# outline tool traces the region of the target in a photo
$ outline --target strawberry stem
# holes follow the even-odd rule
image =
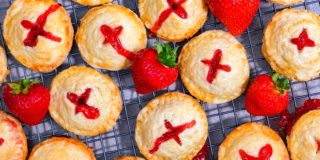
[[[285,78],[279,75],[281,74],[277,73],[274,73],[272,76],[272,78],[273,82],[276,87],[277,90],[280,91],[281,94],[284,94],[289,88],[290,90],[291,85],[290,87],[289,79]]]
[[[175,68],[177,66],[177,62],[176,62],[178,47],[172,48],[169,43],[165,43],[161,44],[159,42],[155,42],[156,47],[158,54],[158,59],[162,64],[171,68]]]
[[[9,87],[13,90],[9,93],[14,94],[19,94],[21,93],[26,95],[27,93],[28,95],[29,88],[34,85],[40,83],[40,80],[37,79],[32,81],[29,79],[25,79],[14,83],[9,83],[9,85],[8,83]]]

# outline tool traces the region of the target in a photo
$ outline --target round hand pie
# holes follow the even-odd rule
[[[3,33],[6,43],[12,54],[20,63],[34,71],[45,72],[49,72],[60,66],[67,56],[72,46],[73,38],[73,30],[70,18],[68,14],[61,5],[52,0],[39,0],[35,1],[25,0],[15,0],[8,11],[4,21],[4,33]]]
[[[207,18],[207,14],[208,10],[206,5],[205,0],[139,0],[138,9],[139,7],[140,16],[146,27],[149,29],[159,37],[165,40],[173,42],[178,42],[191,37],[200,29],[205,22]]]
[[[76,35],[76,39],[81,55],[86,62],[92,66],[98,68],[111,70],[115,71],[128,68],[131,64],[130,60],[134,58],[136,52],[146,47],[147,39],[145,28],[136,14],[130,10],[122,6],[114,5],[105,5],[91,9],[81,20],[81,23]]]
[[[320,17],[316,14],[306,10],[286,9],[279,12],[273,17],[271,21],[268,25],[265,30],[263,41],[262,51],[264,56],[274,70],[279,73],[287,77],[292,80],[307,81],[319,75],[320,71],[320,41],[319,43],[320,35]]]
[[[8,115],[4,112],[0,110],[0,155],[1,159],[6,160],[25,160],[27,156],[27,142],[26,137],[20,123],[14,118]]]
[[[176,92],[161,95],[150,102],[142,109],[137,118],[135,134],[135,139],[140,152],[148,159],[156,160],[175,159],[192,159],[201,149],[205,143],[208,133],[208,124],[204,110],[200,104],[190,96]]]
[[[62,137],[52,137],[40,143],[33,148],[28,159],[29,160],[96,160],[96,159],[91,149],[85,145],[85,144],[78,140],[72,138]]]
[[[234,99],[240,96],[245,90],[249,77],[249,66],[245,50],[241,44],[231,35],[223,31],[215,30],[205,32],[189,41],[183,48],[179,57],[179,68],[181,77],[184,84],[191,94],[202,101],[212,103],[223,103]]]
[[[302,3],[305,1],[303,0],[267,0],[271,3],[275,3],[273,4],[281,5],[285,6],[292,5],[300,3]]]
[[[49,108],[50,115],[57,123],[67,130],[78,135],[87,136],[93,136],[108,131],[113,128],[122,109],[122,102],[120,92],[114,81],[108,76],[90,68],[86,67],[74,66],[76,67],[71,67],[57,75],[52,82],[50,91],[51,97]]]
[[[10,72],[7,68],[7,60],[6,55],[4,50],[0,45],[0,85],[5,81],[7,76]]]
[[[143,158],[131,156],[122,156],[124,157],[120,157],[113,159],[116,160],[145,160]]]
[[[314,110],[305,114],[301,117],[298,120],[293,127],[290,134],[287,138],[288,146],[292,160],[315,160],[320,159],[320,151],[319,153],[320,145],[320,127],[319,129],[320,121],[320,110]]]
[[[91,6],[99,5],[107,3],[112,2],[112,0],[73,0],[73,1],[82,5]]]
[[[220,146],[218,153],[218,159],[221,160],[290,160],[289,155],[285,145],[280,136],[274,131],[270,128],[264,125],[257,123],[251,122],[253,123],[247,123],[242,125],[238,127],[229,134]]]

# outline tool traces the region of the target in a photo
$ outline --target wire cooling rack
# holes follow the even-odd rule
[[[29,152],[38,143],[54,135],[62,135],[71,136],[81,140],[94,149],[94,152],[98,160],[109,160],[122,155],[141,155],[135,143],[134,136],[135,122],[138,114],[142,107],[152,99],[157,96],[166,92],[173,91],[179,91],[188,93],[180,80],[166,89],[151,94],[143,95],[136,94],[130,70],[116,72],[112,72],[104,70],[99,70],[113,78],[119,86],[123,97],[124,107],[115,127],[109,132],[93,137],[87,137],[77,136],[64,130],[51,119],[49,114],[41,124],[32,127],[22,124],[28,140]],[[233,101],[219,105],[212,105],[201,102],[206,112],[209,123],[209,135],[207,140],[208,148],[208,155],[207,159],[217,159],[217,152],[220,144],[228,133],[241,124],[252,121],[260,122],[265,124],[278,131],[277,123],[279,116],[265,117],[255,117],[248,114],[245,109],[244,105],[244,96]],[[275,13],[284,8],[273,5],[265,1],[262,1],[258,12],[255,16],[252,25],[240,36],[236,38],[245,46],[250,65],[251,72],[250,77],[252,78],[257,75],[273,72],[261,54],[261,49],[263,30],[267,23]],[[75,42],[68,57],[61,66],[51,73],[43,74],[30,71],[17,62],[11,55],[3,40],[2,31],[3,20],[7,10],[12,2],[12,0],[0,0],[0,23],[1,27],[0,34],[0,44],[5,47],[8,59],[8,67],[11,72],[7,79],[8,82],[20,80],[24,78],[41,79],[44,85],[49,87],[52,80],[58,73],[67,68],[74,65],[88,65],[82,60]],[[318,77],[311,81],[303,83],[297,82],[291,82],[292,87],[290,91],[291,97],[291,103],[289,108],[292,112],[303,103],[305,99],[320,97],[320,78]],[[80,20],[90,8],[76,4],[70,0],[57,0],[68,12],[71,17],[73,26],[76,31]],[[307,9],[320,14],[320,0],[307,0],[303,3],[291,7],[299,9]],[[198,34],[207,30],[218,29],[224,29],[222,25],[209,13],[207,21]],[[112,3],[126,6],[138,14],[137,4],[139,0],[114,0]],[[1,97],[1,108],[7,112],[10,113],[5,106]],[[187,41],[179,43],[174,43],[171,45],[182,47]],[[149,38],[149,46],[153,45],[153,40],[159,40],[155,38]]]

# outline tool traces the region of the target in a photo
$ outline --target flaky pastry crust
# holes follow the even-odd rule
[[[201,149],[205,143],[208,133],[208,124],[205,112],[200,104],[196,100],[189,96],[178,92],[173,92],[164,94],[154,99],[145,106],[140,112],[137,118],[135,134],[135,140],[140,151],[147,159],[158,160],[178,159],[181,160],[191,160]],[[197,122],[193,127],[183,131],[179,136],[181,140],[181,146],[176,141],[172,139],[161,144],[158,150],[152,154],[148,151],[153,148],[155,140],[168,130],[164,125],[165,120],[169,121],[174,127],[194,120]]]
[[[57,123],[65,129],[78,135],[87,136],[93,136],[110,130],[114,127],[122,109],[122,101],[119,89],[114,81],[107,75],[90,68],[82,66],[74,66],[65,70],[59,74],[53,79],[50,90],[51,98],[49,108],[50,115]],[[85,117],[83,113],[75,113],[76,106],[67,97],[68,93],[76,93],[78,96],[84,93],[89,87],[91,90],[87,104],[96,108],[99,110],[100,116],[96,119],[89,119]]]
[[[4,50],[0,45],[0,85],[5,81],[7,76],[8,76],[10,72],[7,68],[7,60],[6,55]]]
[[[93,6],[109,3],[113,1],[111,0],[73,0],[73,1],[82,5],[89,6]]]
[[[271,145],[272,149],[272,154],[269,160],[290,160],[289,155],[285,145],[283,141],[279,135],[275,131],[268,127],[259,123],[251,122],[252,123],[247,123],[240,126],[235,129],[230,133],[219,147],[218,156],[218,160],[240,160],[241,158],[238,150],[244,150],[248,154],[252,156],[256,157],[259,153],[260,148],[261,148],[267,144]]]

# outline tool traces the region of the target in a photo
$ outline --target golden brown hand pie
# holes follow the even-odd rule
[[[264,33],[262,51],[264,56],[274,70],[292,80],[307,81],[318,76],[320,72],[320,17],[315,13],[305,10],[289,9],[285,9],[275,14],[271,21],[267,26]]]
[[[259,123],[251,122],[253,123],[247,123],[240,126],[235,129],[230,133],[219,147],[218,156],[218,160],[245,160],[250,157],[254,157],[258,159],[283,160],[290,160],[289,155],[285,145],[281,138],[275,131],[268,127]]]
[[[140,14],[141,19],[147,28],[149,29],[159,37],[165,40],[173,42],[178,42],[191,37],[200,29],[207,19],[207,15],[208,9],[206,4],[206,0],[139,0],[138,6]]]
[[[73,138],[61,137],[52,137],[40,143],[33,148],[28,159],[29,160],[94,160],[96,159],[93,153],[91,148],[87,147],[85,144],[80,141]]]
[[[70,18],[68,14],[62,6],[61,6],[53,0],[15,0],[8,10],[4,22],[4,38],[11,53],[20,63],[34,71],[43,72],[49,72],[60,66],[67,56],[72,46],[73,40],[73,30]]]
[[[230,34],[226,32],[218,30],[214,30],[205,32],[189,41],[183,48],[179,57],[179,69],[181,78],[184,84],[190,93],[197,98],[205,102],[213,103],[217,104],[227,102],[240,96],[244,91],[249,79],[249,66],[245,50],[241,44]]]
[[[14,118],[8,115],[5,112],[1,111],[0,112],[0,159],[5,160],[25,160],[28,152],[27,143],[26,137],[20,123]]]
[[[102,6],[93,8],[82,18],[81,23],[76,35],[76,41],[80,51],[81,55],[86,62],[92,66],[98,68],[116,71],[119,70],[126,69],[131,66],[131,61],[134,57],[136,52],[146,47],[147,39],[145,27],[136,14],[130,10],[122,6],[114,5],[104,5]]]
[[[164,94],[154,99],[145,106],[140,112],[137,118],[135,134],[135,140],[140,151],[147,159],[158,160],[178,159],[181,160],[191,160],[201,149],[205,143],[208,133],[208,124],[205,112],[200,104],[196,100],[189,96],[178,92],[173,92]]]
[[[54,78],[50,88],[51,98],[49,109],[51,117],[61,126],[67,130],[78,135],[87,136],[93,136],[108,131],[114,127],[122,109],[122,101],[119,89],[113,80],[109,76],[87,67],[81,66],[73,66],[60,73]]]
[[[274,4],[285,6],[292,5],[300,3],[302,3],[305,1],[303,0],[267,0],[271,3],[275,3]]]
[[[0,45],[0,85],[5,81],[7,76],[10,72],[7,68],[7,60],[6,55],[4,50]]]
[[[319,129],[320,121],[320,110],[314,110],[305,114],[301,117],[298,120],[294,125],[289,136],[287,137],[288,147],[291,157],[292,160],[316,160],[320,159],[320,154],[319,150],[320,144],[320,127]]]
[[[131,156],[123,156],[121,157],[116,158],[113,160],[144,160],[144,158],[137,157]]]
[[[73,0],[73,1],[82,5],[88,6],[92,6],[99,5],[107,3],[112,2],[112,0]]]

